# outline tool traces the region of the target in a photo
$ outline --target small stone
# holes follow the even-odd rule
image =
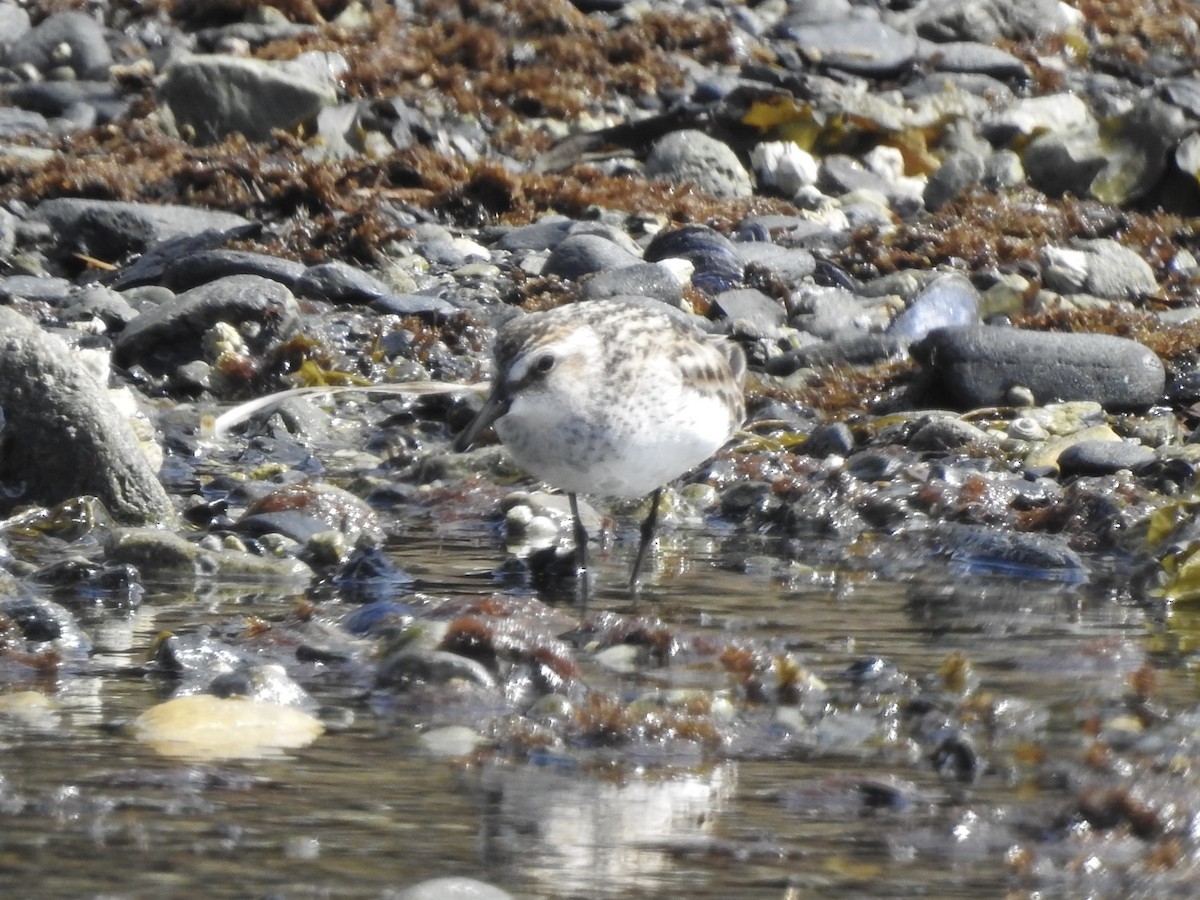
[[[732,148],[700,131],[685,130],[668,134],[654,145],[645,163],[644,172],[647,177],[665,180],[677,184],[691,184],[700,191],[716,198],[736,198],[752,196],[753,188],[751,179]]]

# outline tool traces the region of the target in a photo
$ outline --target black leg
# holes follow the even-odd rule
[[[662,489],[658,488],[652,493],[650,503],[650,510],[640,529],[640,542],[629,583],[629,591],[635,594],[640,586],[639,575],[650,545],[654,537],[657,523],[660,498]]]
[[[576,567],[578,577],[586,577],[587,567],[587,535],[582,523],[578,507],[577,497],[573,492],[568,494],[570,509],[573,519]]]

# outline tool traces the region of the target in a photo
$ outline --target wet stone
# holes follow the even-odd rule
[[[367,304],[391,292],[381,280],[360,269],[339,261],[333,261],[308,267],[295,282],[294,289],[298,296],[325,300],[332,303],[349,304]]]
[[[232,275],[245,274],[268,278],[295,290],[297,281],[308,271],[303,264],[262,253],[219,248],[187,254],[175,260],[167,260],[161,277],[163,285],[177,292],[185,291],[214,280]]]
[[[7,502],[52,504],[81,495],[96,496],[117,521],[129,524],[170,523],[174,518],[173,506],[124,416],[116,410],[105,391],[82,366],[78,355],[12,309],[0,307],[0,405],[3,410],[6,447],[0,480],[22,488],[8,494]]]
[[[261,345],[275,336],[289,333],[296,325],[298,308],[291,292],[278,282],[252,275],[234,275],[199,286],[141,314],[120,334],[114,347],[114,358],[121,366],[137,363],[147,367],[160,368],[198,358],[201,354],[201,341],[206,331],[218,322],[234,324],[252,322],[262,326],[258,341]]]
[[[843,422],[833,422],[820,425],[813,429],[802,446],[802,452],[817,458],[825,458],[832,455],[847,456],[855,449],[856,443],[853,433],[849,426]]]
[[[1113,441],[1089,440],[1073,444],[1065,449],[1058,457],[1058,466],[1064,476],[1079,475],[1104,475],[1127,469],[1136,473],[1155,462],[1156,454],[1148,447],[1127,441]]]

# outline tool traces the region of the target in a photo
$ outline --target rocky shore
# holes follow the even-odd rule
[[[782,636],[739,637],[734,618],[714,628],[649,607],[575,609],[566,505],[517,473],[500,447],[454,455],[449,443],[481,403],[474,385],[490,377],[489,337],[510,315],[623,295],[659,300],[734,338],[748,355],[747,422],[737,441],[671,491],[664,509],[667,548],[700,533],[730,538],[715,567],[779,584],[815,571],[915,574],[932,558],[972,577],[1114,594],[1168,631],[1171,672],[1193,665],[1187,610],[1200,596],[1195,514],[1200,444],[1200,261],[1200,13],[1184,0],[919,0],[905,3],[565,2],[0,2],[0,503],[3,513],[0,669],[9,693],[39,692],[40,673],[95,675],[96,640],[80,622],[82,598],[101,596],[116,616],[169,589],[190,596],[238,585],[291,600],[244,632],[182,627],[148,647],[137,673],[174,687],[121,734],[168,757],[226,759],[256,755],[258,735],[215,751],[202,732],[228,712],[195,696],[259,704],[285,748],[302,748],[352,711],[390,721],[424,720],[465,759],[670,767],[803,753],[876,754],[900,772],[870,795],[890,810],[926,802],[911,779],[927,775],[956,786],[1029,779],[1057,805],[1042,837],[994,817],[1014,884],[1118,895],[1140,876],[1166,890],[1193,875],[1200,793],[1191,764],[1195,700],[1169,709],[1154,696],[1154,659],[1104,669],[1105,697],[1064,755],[1036,695],[1011,706],[979,689],[965,659],[912,672],[864,659],[835,685]],[[488,543],[496,568],[462,596],[417,584],[388,551],[414,532]],[[351,388],[357,392],[291,395],[226,429],[213,419],[236,404],[292,388]],[[626,548],[637,515],[599,502],[586,514]],[[1005,715],[1022,738],[1004,740]]]

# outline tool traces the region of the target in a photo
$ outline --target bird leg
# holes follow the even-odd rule
[[[650,499],[650,510],[640,529],[640,543],[629,582],[629,589],[632,595],[640,589],[639,574],[656,530],[661,492],[661,487],[654,490]]]
[[[568,493],[569,505],[573,520],[573,527],[575,547],[576,573],[578,577],[586,577],[587,567],[587,533],[583,526],[578,506],[577,498],[575,493]]]

